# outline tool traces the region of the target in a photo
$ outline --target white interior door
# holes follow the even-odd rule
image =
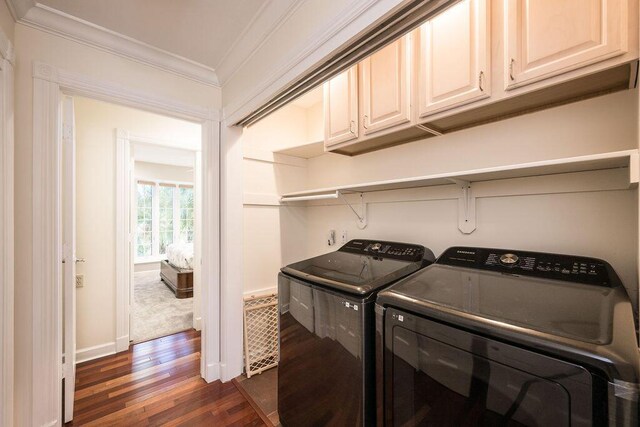
[[[63,102],[62,132],[63,164],[62,178],[63,182],[63,254],[64,328],[64,358],[63,373],[65,382],[64,401],[65,422],[71,421],[73,417],[75,384],[76,320],[76,239],[76,205],[75,201],[76,193],[75,136],[75,131],[73,97],[64,97]]]

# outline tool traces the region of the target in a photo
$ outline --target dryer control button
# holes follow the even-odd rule
[[[500,256],[500,263],[506,266],[513,266],[517,264],[520,258],[516,255],[511,253],[507,253]]]

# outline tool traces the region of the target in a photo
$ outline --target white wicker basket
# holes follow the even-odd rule
[[[261,373],[266,370],[276,366],[278,361],[278,301],[277,294],[270,294],[268,295],[247,297],[244,301],[244,342],[245,346],[244,350],[246,374],[249,379],[252,375]]]

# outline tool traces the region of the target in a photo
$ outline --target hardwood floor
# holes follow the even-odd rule
[[[264,426],[262,420],[233,382],[222,383],[218,381],[208,384],[200,376],[200,333],[192,330],[134,345],[128,351],[78,365],[76,371],[76,385],[74,419],[68,426],[92,425],[101,426],[187,426]]]

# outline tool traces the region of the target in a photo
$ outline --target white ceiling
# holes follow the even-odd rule
[[[80,0],[76,1],[64,0],[37,0],[42,4],[123,35],[202,64],[214,69],[221,64],[234,44],[271,0]]]

